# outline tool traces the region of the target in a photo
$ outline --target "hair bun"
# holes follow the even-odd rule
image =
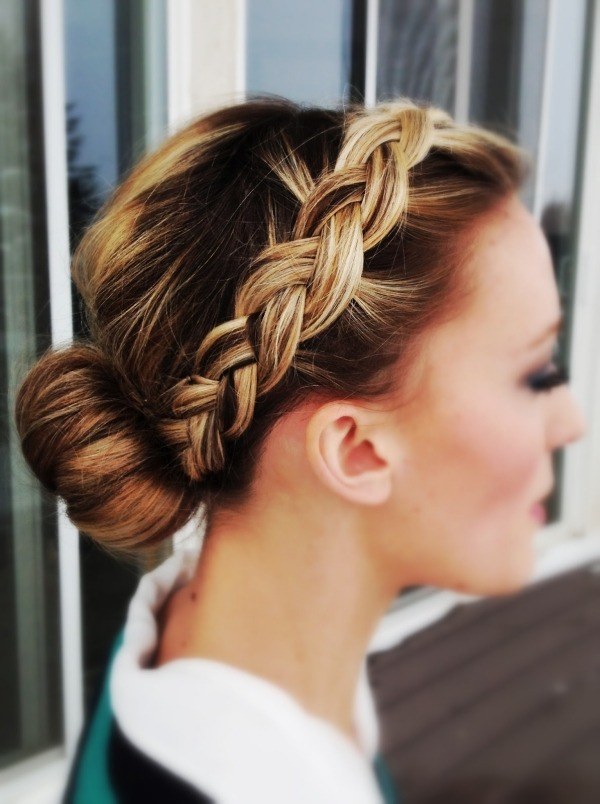
[[[16,402],[16,422],[24,455],[30,467],[45,487],[65,500],[69,518],[77,527],[108,547],[120,550],[155,544],[184,525],[197,508],[197,497],[166,459],[164,451],[153,440],[152,434],[141,413],[128,403],[120,389],[109,361],[99,348],[91,344],[76,343],[68,348],[46,352],[27,374],[18,391]]]

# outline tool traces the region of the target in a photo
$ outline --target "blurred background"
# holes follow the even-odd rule
[[[522,198],[543,225],[550,244],[566,318],[561,350],[589,425],[587,439],[556,458],[557,487],[550,506],[550,521],[538,536],[538,581],[600,559],[600,437],[597,411],[600,398],[600,153],[600,10],[594,0],[2,0],[0,7],[0,474],[2,481],[0,563],[0,801],[55,801],[86,714],[89,710],[109,650],[142,567],[120,565],[76,533],[55,501],[43,495],[23,464],[12,420],[13,392],[26,367],[49,343],[59,344],[82,332],[79,301],[70,285],[69,256],[91,216],[133,163],[193,115],[256,93],[276,93],[306,104],[371,103],[404,95],[438,104],[461,120],[472,120],[508,135],[531,153],[533,168]],[[386,649],[443,617],[461,597],[421,587],[404,593],[390,612],[373,650]]]

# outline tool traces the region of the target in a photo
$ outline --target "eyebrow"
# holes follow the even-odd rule
[[[561,311],[561,313],[555,322],[549,326],[546,330],[527,347],[528,351],[537,347],[543,343],[553,334],[560,330],[564,323],[564,315]]]

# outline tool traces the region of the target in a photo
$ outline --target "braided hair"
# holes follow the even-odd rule
[[[302,107],[280,99],[259,99],[225,108],[191,122],[138,164],[113,193],[86,232],[73,257],[72,275],[85,307],[89,337],[44,353],[23,379],[16,401],[16,421],[25,458],[47,490],[64,498],[71,521],[110,549],[125,551],[155,545],[184,525],[204,502],[206,510],[242,502],[250,495],[265,439],[280,417],[306,399],[373,398],[392,391],[407,373],[422,333],[447,316],[457,314],[470,289],[463,232],[484,212],[520,186],[525,168],[522,154],[507,140],[474,126],[459,125],[440,110],[404,100],[367,109],[328,110]]]

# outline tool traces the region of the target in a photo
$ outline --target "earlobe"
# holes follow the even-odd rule
[[[382,433],[368,420],[372,413],[337,403],[329,403],[318,409],[311,418],[307,426],[306,437],[307,456],[312,467],[319,479],[333,492],[358,505],[381,505],[389,498],[392,486],[392,467],[381,450]]]

